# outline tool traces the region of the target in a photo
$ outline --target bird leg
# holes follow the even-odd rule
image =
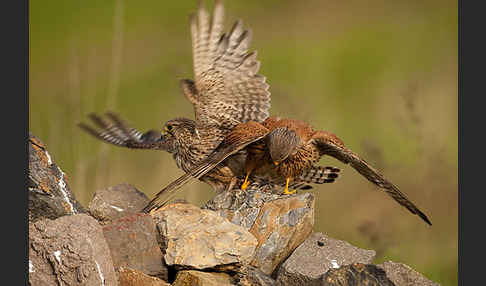
[[[242,185],[241,184],[241,189],[244,190],[249,186],[250,182],[248,179],[249,175],[250,175],[251,171],[248,171],[246,175],[245,179]]]
[[[296,193],[296,190],[295,189],[291,191],[288,190],[289,180],[290,182],[290,177],[286,178],[286,186],[284,190],[284,194],[288,195]]]

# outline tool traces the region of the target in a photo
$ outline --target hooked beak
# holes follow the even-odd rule
[[[276,161],[273,162],[275,166],[278,166],[280,162]]]

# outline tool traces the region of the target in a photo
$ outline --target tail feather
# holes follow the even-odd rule
[[[326,167],[320,166],[314,166],[308,170],[298,177],[297,180],[301,182],[318,184],[329,183],[333,182],[338,178],[340,170],[339,168],[327,166]]]

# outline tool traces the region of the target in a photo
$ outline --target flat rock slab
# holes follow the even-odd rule
[[[310,193],[305,193],[291,196],[274,194],[255,190],[251,190],[243,192],[236,190],[221,193],[206,204],[205,208],[214,210],[223,217],[227,218],[232,222],[242,226],[249,230],[257,239],[258,243],[255,257],[251,264],[260,269],[267,274],[271,274],[281,262],[283,262],[294,250],[298,246],[311,234],[314,223],[314,195]]]
[[[118,285],[116,276],[108,246],[104,238],[101,227],[95,219],[85,214],[79,214],[68,216],[64,216],[54,220],[45,219],[29,224],[29,285],[35,285]]]
[[[66,174],[53,162],[51,157],[48,152],[46,147],[38,138],[29,133],[29,172],[28,177],[29,211],[28,222],[34,222],[40,219],[46,218],[51,219],[55,219],[62,216],[76,214],[86,212],[81,205],[76,199],[69,186]]]
[[[119,277],[119,285],[122,286],[170,286],[170,284],[156,277],[150,276],[138,270],[122,267],[118,269]]]
[[[345,265],[335,269],[331,269],[322,277],[322,281],[317,285],[326,286],[396,286],[386,275],[383,270],[375,265],[370,264],[354,263],[355,264]],[[283,284],[286,285],[302,285],[300,284]],[[414,284],[418,286],[422,284]]]
[[[122,218],[118,219],[107,225],[103,226],[103,233],[110,250],[113,263],[115,268],[123,267],[135,269],[152,276],[156,276],[164,280],[168,279],[168,270],[163,260],[163,256],[157,241],[157,232],[155,224],[151,216],[147,214],[138,213],[126,216]]]
[[[224,273],[219,273],[203,272],[191,270],[181,271],[177,273],[176,279],[172,285],[175,286],[229,286],[234,285],[230,276]]]
[[[167,265],[176,265],[190,268],[201,269],[212,268],[216,267],[230,269],[234,267],[237,268],[241,265],[249,263],[253,259],[257,242],[256,238],[243,227],[230,223],[228,220],[209,210],[203,210],[196,206],[190,204],[176,203],[164,206],[151,214],[155,221],[160,234],[160,240],[161,248],[165,253],[164,257]]]
[[[376,265],[385,271],[387,276],[391,280],[393,281],[395,285],[400,286],[425,285],[423,286],[439,286],[440,284],[432,281],[426,278],[422,275],[405,264],[392,262],[393,261],[387,261],[382,264]]]
[[[89,213],[103,224],[107,224],[111,221],[124,217],[131,214],[140,213],[143,208],[148,204],[149,200],[147,196],[132,185],[124,183],[101,190],[96,191],[91,202],[89,204],[88,209]]]
[[[319,232],[317,233],[312,233],[292,254],[280,267],[277,274],[277,281],[282,285],[321,285],[321,279],[323,275],[331,269],[338,268],[343,265],[347,265],[357,262],[367,264],[372,262],[376,254],[374,250],[365,250],[354,246],[345,241],[338,240],[330,238]]]

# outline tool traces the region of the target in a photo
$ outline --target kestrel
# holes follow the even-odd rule
[[[164,126],[164,133],[159,139],[155,131],[151,131],[151,138],[142,138],[142,133],[131,128],[134,136],[126,136],[124,130],[94,114],[90,116],[102,131],[98,131],[82,123],[82,128],[98,138],[113,144],[130,148],[161,149],[172,153],[178,167],[187,172],[214,150],[235,125],[252,120],[261,122],[268,117],[270,105],[270,93],[264,76],[257,74],[261,63],[256,59],[257,52],[248,52],[252,32],[244,29],[241,20],[235,23],[229,33],[223,33],[224,11],[222,1],[216,1],[212,20],[201,1],[196,15],[190,15],[190,26],[192,45],[194,80],[183,78],[180,82],[184,96],[193,104],[196,119],[178,118],[167,121]],[[236,154],[202,179],[217,190],[224,189],[234,176],[242,168],[245,154]],[[111,114],[110,119],[116,123],[120,120]]]
[[[319,161],[322,156],[327,155],[335,158],[344,163],[349,164],[357,171],[368,180],[381,188],[396,201],[412,213],[417,215],[430,225],[430,221],[425,214],[416,207],[401,191],[374,168],[347,147],[343,143],[337,136],[327,131],[315,130],[304,121],[274,117],[270,117],[261,123],[253,122],[243,123],[236,127],[225,139],[212,154],[192,170],[163,189],[160,194],[174,191],[193,177],[198,178],[211,170],[230,155],[243,149],[247,150],[247,155],[245,163],[246,178],[242,188],[244,188],[251,173],[265,173],[285,179],[286,185],[284,192],[288,193],[288,183],[301,175]]]
[[[164,135],[154,129],[143,133],[130,126],[115,114],[107,113],[108,120],[91,113],[90,117],[96,128],[83,123],[78,124],[81,128],[97,138],[105,142],[126,148],[157,149],[172,153],[178,167],[187,173],[211,153],[234,127],[241,123],[250,121],[261,122],[268,117],[270,105],[270,93],[264,76],[257,74],[260,64],[256,57],[256,52],[248,52],[251,35],[250,30],[244,30],[241,21],[237,21],[228,34],[223,34],[224,11],[222,1],[216,1],[212,20],[201,2],[196,16],[190,15],[190,24],[192,43],[194,80],[184,79],[180,81],[183,94],[193,105],[196,119],[178,118],[167,121],[164,125]],[[246,151],[242,150],[236,153],[199,179],[209,184],[217,191],[231,189],[237,177],[243,172]],[[326,183],[333,182],[339,172],[337,168],[314,167],[296,183],[296,187],[309,188],[301,183]]]

